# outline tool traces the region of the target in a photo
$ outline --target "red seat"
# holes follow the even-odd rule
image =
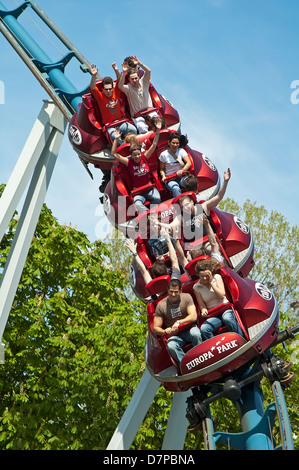
[[[133,197],[144,192],[148,191],[154,187],[155,187],[155,178],[151,174],[151,182],[145,185],[138,188],[133,189],[133,187],[130,174],[126,165],[118,162],[113,163],[113,173],[115,177],[115,183],[121,195],[129,195],[133,200]]]
[[[150,108],[146,108],[135,113],[132,117],[135,118],[142,116],[145,116],[151,113],[156,112],[156,113],[158,112],[158,108],[152,107],[148,107]]]
[[[239,299],[239,288],[235,280],[229,274],[225,269],[220,269],[219,272],[223,280],[225,286],[229,293],[232,302],[234,303],[238,301]]]
[[[147,269],[151,269],[152,267],[152,263],[154,260],[154,258],[151,259],[151,255],[147,240],[143,239],[139,236],[138,236],[136,240],[137,246],[137,251],[140,258]],[[143,213],[141,214],[145,214],[147,213]]]
[[[164,275],[153,279],[145,286],[146,290],[148,291],[151,296],[156,295],[161,295],[166,293],[168,288],[168,286],[170,279],[171,279],[169,275]]]
[[[131,196],[133,197],[139,194],[141,194],[145,192],[150,191],[154,186],[155,188],[155,183],[153,182],[147,184],[131,190]]]
[[[126,95],[121,91],[120,92],[119,96],[120,100],[120,108],[123,118],[119,119],[107,124],[103,123],[104,130],[109,127],[114,127],[121,124],[122,123],[129,120],[131,122],[130,118],[129,107]],[[98,80],[100,81],[97,81],[95,86],[102,92],[103,88],[102,87],[102,80]],[[100,113],[97,105],[96,103],[97,112],[98,111],[100,117]],[[116,80],[114,80],[114,83],[116,83]]]
[[[199,260],[200,261],[207,259],[209,259],[211,258],[207,255],[203,255],[198,257],[197,257],[191,260],[185,267],[185,269],[191,277],[192,276],[197,275],[196,271],[195,270],[195,266]]]
[[[221,223],[217,214],[212,208],[210,211],[210,218],[211,224],[214,230],[214,231],[219,238],[222,238],[222,234]]]
[[[196,201],[196,195],[193,191],[189,191],[184,193],[183,193],[179,195],[174,198],[173,198],[172,202],[173,206],[174,204],[178,204],[178,201],[182,195],[190,196],[193,200],[195,203]]]

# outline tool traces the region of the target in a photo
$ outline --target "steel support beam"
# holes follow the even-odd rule
[[[166,430],[163,441],[162,450],[183,450],[185,441],[188,424],[188,420],[186,418],[186,398],[192,394],[191,389],[186,392],[180,392],[174,393],[172,404],[169,416]]]
[[[6,186],[0,201],[0,241],[3,236],[23,194],[31,178],[28,190],[12,244],[0,282],[0,339],[2,338],[11,308],[38,220],[50,181],[67,124],[67,119],[54,103],[45,101],[41,111],[37,119],[16,165]]]

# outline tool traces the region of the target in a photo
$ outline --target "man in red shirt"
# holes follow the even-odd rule
[[[92,94],[96,100],[101,114],[101,124],[108,125],[114,121],[123,118],[120,105],[120,95],[121,91],[118,86],[118,79],[120,74],[115,63],[111,64],[114,69],[117,77],[117,79],[115,86],[112,77],[105,77],[102,81],[102,92],[96,85],[96,76],[98,72],[96,65],[92,65],[90,70],[92,76],[90,84],[90,89]],[[130,132],[137,133],[137,131],[134,125],[128,122],[124,122],[119,126],[121,134],[125,135]],[[115,127],[109,126],[107,130],[113,142],[114,139]],[[118,143],[122,143],[120,136]]]
[[[117,141],[120,136],[120,131],[116,128],[114,136],[115,139],[110,153],[121,163],[127,166],[129,171],[134,189],[137,189],[151,182],[151,178],[150,169],[147,161],[156,148],[158,142],[162,121],[158,120],[156,124],[156,132],[152,144],[149,149],[144,152],[144,154],[141,153],[141,146],[137,144],[132,145],[130,149],[131,154],[131,158],[122,156],[116,152]],[[148,210],[144,205],[144,201],[149,201],[153,204],[159,204],[161,201],[160,195],[156,187],[155,187],[150,190],[138,195],[134,196],[134,203],[135,203],[139,213],[146,211]]]

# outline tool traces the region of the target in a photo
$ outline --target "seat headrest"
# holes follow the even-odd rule
[[[195,266],[199,260],[200,261],[205,260],[211,258],[207,255],[203,255],[198,257],[197,257],[193,259],[186,265],[185,264],[185,269],[191,277],[197,274],[195,270]]]
[[[169,275],[164,275],[153,279],[145,286],[146,290],[148,291],[151,296],[161,294],[167,292],[168,286],[170,279],[171,279]]]

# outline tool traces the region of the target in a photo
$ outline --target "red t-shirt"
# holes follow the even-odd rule
[[[120,90],[118,87],[117,82],[113,89],[111,97],[107,98],[106,95],[97,88],[91,89],[92,94],[96,100],[99,107],[103,124],[107,124],[123,117],[121,112],[120,103]]]
[[[130,174],[133,185],[134,188],[138,188],[149,183],[150,183],[151,179],[150,170],[146,157],[142,154],[141,159],[139,164],[135,163],[133,159],[129,157],[128,164],[128,170]]]

